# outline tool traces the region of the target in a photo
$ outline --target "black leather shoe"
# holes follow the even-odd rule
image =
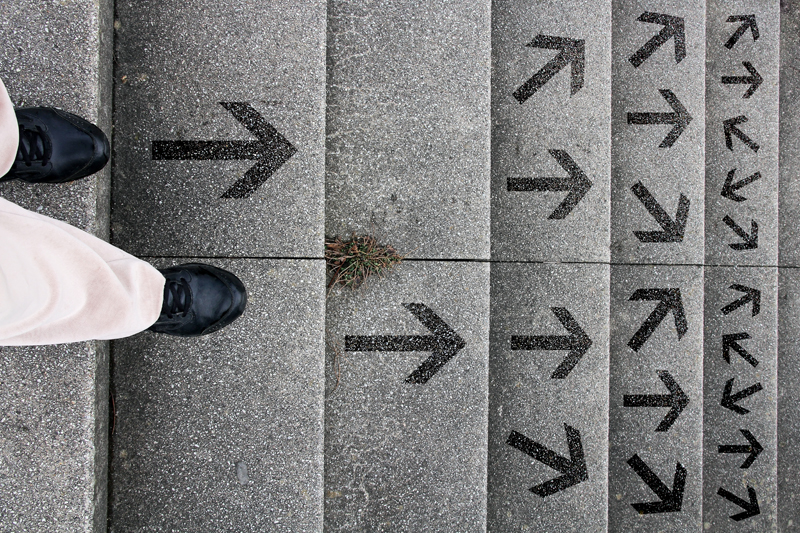
[[[4,176],[0,178],[0,182],[18,179],[32,183],[61,183],[76,180],[95,173],[105,166],[110,156],[110,147],[108,139],[98,127],[77,116],[55,108],[36,107],[15,109],[19,127],[20,137],[17,157],[10,171]]]
[[[180,336],[197,336],[212,333],[229,324],[241,315],[245,309],[247,298],[245,287],[237,277],[229,272],[210,265],[200,264],[186,264],[175,267],[158,270],[165,276],[166,280],[161,314],[155,324],[148,329],[152,331]]]

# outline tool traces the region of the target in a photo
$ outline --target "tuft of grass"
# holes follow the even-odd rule
[[[404,259],[390,246],[379,245],[374,237],[367,235],[358,236],[354,233],[349,240],[343,240],[339,237],[326,238],[325,247],[325,257],[329,275],[331,276],[328,288],[338,284],[354,289],[358,287],[370,276],[382,277],[385,272],[391,269]]]

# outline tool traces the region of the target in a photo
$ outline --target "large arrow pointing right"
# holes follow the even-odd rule
[[[744,348],[736,341],[750,339],[750,335],[746,332],[740,332],[742,333],[728,334],[723,334],[722,341],[723,359],[730,365],[730,351],[733,350],[752,366],[755,367],[760,363]]]
[[[751,288],[740,284],[733,284],[728,288],[746,293],[744,296],[728,304],[721,309],[722,315],[728,315],[740,307],[752,301],[752,316],[757,316],[760,312],[760,290]]]
[[[684,18],[669,15],[650,12],[644,12],[637,20],[641,22],[660,24],[664,26],[660,32],[652,38],[634,54],[629,59],[630,63],[637,68],[646,60],[662,45],[670,39],[674,37],[674,45],[675,59],[676,63],[680,63],[686,56],[684,22]]]
[[[728,174],[725,183],[721,192],[721,196],[736,202],[741,202],[748,199],[736,193],[737,190],[761,178],[760,172],[756,172],[750,176],[734,183],[733,182],[736,170],[734,167]]]
[[[755,14],[751,15],[731,15],[727,20],[728,23],[739,22],[744,22],[740,26],[731,36],[724,46],[729,49],[732,49],[741,36],[746,32],[748,28],[751,30],[753,41],[758,41],[760,34],[757,26]]]
[[[562,473],[563,475],[530,488],[531,492],[543,498],[557,493],[581,482],[588,480],[588,472],[579,431],[571,426],[564,424],[570,456],[569,460],[520,433],[512,431],[507,440],[507,444],[525,453],[534,459]]]
[[[717,494],[744,509],[743,512],[731,516],[729,517],[735,521],[740,521],[760,514],[760,510],[755,490],[751,486],[747,486],[749,499],[749,502],[720,487]]]
[[[721,80],[721,84],[751,84],[751,86],[742,97],[746,99],[750,98],[763,81],[763,79],[750,62],[744,61],[743,65],[749,72],[751,76],[723,76]]]
[[[748,430],[740,429],[740,431],[744,437],[748,440],[749,444],[747,445],[718,445],[718,453],[725,453],[732,454],[747,453],[749,455],[740,467],[742,469],[746,469],[750,467],[763,450],[763,448],[754,436]]]
[[[662,242],[682,242],[688,217],[690,202],[684,195],[680,194],[674,222],[643,184],[639,181],[632,186],[632,191],[662,228],[664,231],[634,231],[635,236],[643,243]]]
[[[672,146],[688,125],[692,119],[691,116],[672,91],[665,89],[660,89],[659,91],[664,99],[668,102],[674,111],[673,113],[644,112],[627,112],[627,123],[640,125],[661,124],[673,124],[674,126],[667,136],[663,140],[658,148],[668,148]]]
[[[427,328],[431,331],[434,335],[416,336],[345,336],[345,351],[379,351],[400,352],[419,351],[432,353],[405,381],[409,383],[424,384],[433,376],[466,345],[464,340],[429,308],[421,303],[402,304]]]
[[[583,87],[584,81],[585,47],[585,41],[561,37],[548,36],[540,34],[526,46],[530,47],[560,50],[559,54],[529,79],[512,94],[521,105],[563,68],[568,64],[572,63],[571,72],[571,96],[576,94]]]
[[[565,379],[592,345],[592,341],[566,308],[551,307],[552,312],[571,335],[565,336],[511,336],[511,350],[569,350],[568,355],[551,375],[552,379]]]
[[[629,341],[627,345],[637,353],[670,311],[673,313],[675,325],[679,341],[688,330],[687,320],[685,315],[679,288],[657,289],[637,289],[628,301],[659,300],[658,304],[639,329]]]
[[[724,120],[724,131],[726,147],[733,152],[732,135],[737,137],[754,152],[758,152],[760,146],[737,127],[737,125],[748,122],[748,119],[744,114],[730,119]]]
[[[664,483],[636,453],[627,462],[631,467],[658,497],[661,501],[636,503],[630,504],[641,514],[649,514],[681,511],[683,497],[687,472],[681,463],[676,463],[676,469],[673,482],[673,486],[671,490]]]
[[[721,406],[730,410],[740,415],[744,415],[750,412],[749,410],[738,405],[737,402],[754,394],[764,389],[760,383],[755,384],[734,394],[731,394],[733,385],[735,378],[730,378],[725,385],[721,402]]]
[[[655,431],[660,432],[666,432],[677,419],[684,408],[690,403],[689,399],[668,371],[658,371],[659,377],[670,392],[670,394],[664,395],[623,395],[623,407],[671,407],[670,411],[667,413],[658,426]]]

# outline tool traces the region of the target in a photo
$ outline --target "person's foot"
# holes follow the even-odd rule
[[[42,107],[20,108],[15,110],[19,126],[19,146],[16,159],[12,167],[6,175],[0,178],[0,182],[18,179],[32,183],[61,183],[76,180],[90,175],[102,169],[110,158],[110,147],[108,139],[98,127],[77,116],[59,109]]]
[[[246,305],[247,297],[245,288],[240,280],[230,272],[205,264],[186,264],[175,267],[159,270],[166,279],[161,315],[155,324],[148,329],[153,331],[179,336],[198,336],[214,332],[231,323],[243,313]]]

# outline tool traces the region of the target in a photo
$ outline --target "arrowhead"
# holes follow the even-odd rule
[[[659,146],[660,148],[671,147],[692,120],[691,116],[672,91],[665,89],[660,89],[660,92],[664,98],[670,105],[676,114],[674,121],[674,127]]]
[[[430,330],[434,337],[432,353],[405,381],[409,383],[424,384],[435,374],[466,345],[465,341],[447,324],[425,305],[417,303],[411,303],[402,305],[413,314],[424,326]]]
[[[756,221],[751,220],[751,231],[749,234],[734,221],[730,216],[726,215],[723,219],[723,222],[731,228],[737,235],[743,239],[743,242],[739,243],[730,243],[728,246],[735,250],[743,250],[758,249],[758,225]]]
[[[730,378],[725,385],[721,402],[721,406],[734,412],[740,415],[744,415],[750,412],[749,410],[738,405],[737,402],[763,389],[762,385],[758,383],[740,391],[734,394],[731,394],[733,385],[735,378]]]
[[[660,499],[660,501],[654,502],[646,502],[630,504],[641,514],[648,514],[681,511],[687,471],[680,463],[676,463],[676,469],[673,482],[673,487],[671,491],[652,470],[636,454],[627,462]]]
[[[560,308],[554,307],[550,309],[556,316],[564,327],[571,334],[569,340],[570,346],[568,355],[552,374],[551,379],[565,379],[592,345],[592,341],[566,308]]]
[[[670,310],[672,312],[679,341],[688,330],[688,325],[682,303],[680,288],[671,288],[669,289],[637,289],[628,301],[651,300],[661,300],[639,329],[629,341],[628,345],[637,353]]]
[[[748,119],[744,114],[730,119],[724,120],[724,131],[726,147],[733,152],[732,135],[737,137],[753,151],[757,153],[760,147],[760,146],[751,139],[736,126],[740,124],[748,122]]]
[[[585,41],[561,37],[549,36],[540,34],[525,46],[530,47],[561,50],[559,54],[529,79],[512,94],[521,105],[566,65],[571,63],[571,96],[577,93],[584,86],[585,50]]]
[[[763,79],[758,72],[751,63],[745,61],[743,64],[750,74],[751,75],[748,81],[751,85],[747,92],[743,95],[743,98],[750,98],[755,91],[761,84],[763,81]]]
[[[675,60],[678,64],[686,57],[685,40],[684,19],[680,17],[650,12],[644,12],[637,20],[642,22],[659,24],[665,26],[658,34],[652,38],[629,59],[632,65],[637,68],[646,60],[662,45],[670,39],[674,37],[675,52]]]
[[[760,514],[760,510],[755,490],[751,486],[747,486],[748,492],[749,502],[720,487],[717,494],[741,507],[745,511],[731,516],[730,518],[737,522]]]
[[[740,467],[742,469],[746,469],[750,467],[758,456],[764,450],[753,434],[748,431],[744,429],[739,429],[742,434],[748,441],[750,445],[750,454],[748,457]]]
[[[741,333],[731,334],[723,334],[722,340],[723,358],[730,365],[730,350],[732,349],[736,352],[746,361],[754,367],[756,367],[759,362],[736,341],[750,339],[750,335],[745,332]]]
[[[689,404],[689,398],[679,386],[672,376],[666,371],[659,371],[658,375],[670,392],[670,401],[671,409],[664,418],[656,429],[657,432],[666,432],[677,419],[682,410]]]
[[[669,216],[644,185],[639,181],[631,187],[633,192],[659,224],[664,231],[634,231],[635,236],[643,243],[658,242],[682,242],[684,236],[690,204],[689,200],[681,193],[674,222]]]
[[[735,191],[761,178],[760,172],[757,172],[746,178],[737,182],[734,185],[733,180],[735,175],[736,169],[732,169],[728,174],[724,185],[721,194],[725,198],[738,202],[745,201],[747,198],[737,194]]]
[[[760,312],[760,290],[737,284],[732,284],[729,288],[741,292],[745,292],[746,294],[740,298],[722,308],[721,311],[723,315],[727,315],[747,303],[752,301],[752,316],[757,316]]]
[[[582,170],[569,155],[565,150],[549,150],[550,153],[564,170],[569,173],[571,183],[569,193],[558,207],[548,218],[557,220],[564,219],[584,197],[593,184]]]
[[[752,36],[754,41],[758,40],[759,36],[759,32],[756,21],[755,14],[751,15],[736,15],[730,16],[727,20],[728,23],[737,22],[744,22],[728,40],[725,45],[725,48],[732,49],[741,36],[746,32],[748,28],[751,29]]]

